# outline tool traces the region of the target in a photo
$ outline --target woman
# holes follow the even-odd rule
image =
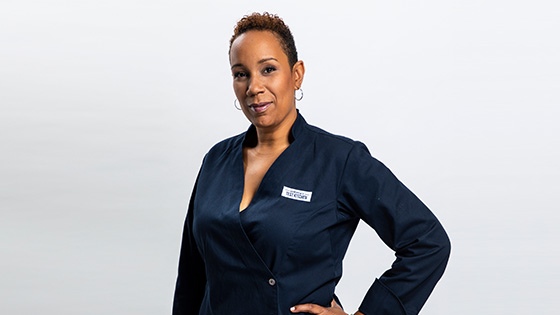
[[[348,245],[360,219],[373,227],[385,243],[395,251],[397,257],[390,269],[372,284],[356,314],[417,314],[443,273],[449,256],[450,244],[444,229],[430,210],[381,163],[370,155],[362,143],[329,133],[307,124],[296,108],[296,99],[302,98],[301,88],[305,71],[304,63],[299,61],[291,31],[276,15],[255,13],[240,19],[231,38],[229,54],[236,102],[251,124],[246,132],[218,143],[206,154],[192,194],[185,223],[173,309],[174,315],[211,314],[345,314],[335,294],[335,287],[342,275],[342,261]]]

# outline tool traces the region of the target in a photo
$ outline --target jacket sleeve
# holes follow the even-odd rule
[[[450,253],[450,241],[443,227],[431,211],[380,162],[371,156],[365,145],[358,142],[349,154],[339,187],[339,203],[342,208],[358,216],[375,230],[385,244],[395,251],[396,259],[388,270],[372,284],[359,308],[366,315],[418,314],[445,270]]]
[[[172,315],[182,315],[199,314],[200,307],[204,294],[206,282],[205,269],[204,263],[197,246],[193,234],[193,221],[194,203],[198,181],[198,176],[189,203],[186,219],[184,225],[182,241],[178,267],[178,273],[174,297]]]

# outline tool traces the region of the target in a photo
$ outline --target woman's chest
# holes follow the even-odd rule
[[[258,240],[259,247],[268,249],[273,247],[275,251],[284,252],[289,248],[299,251],[313,251],[317,243],[331,244],[329,229],[345,218],[337,209],[337,188],[340,171],[333,162],[307,158],[300,155],[299,158],[287,159],[283,156],[279,157],[264,175],[246,209],[240,214],[239,207],[244,192],[244,173],[242,161],[231,160],[209,166],[200,173],[199,185],[195,199],[195,233],[201,243],[218,239],[224,242],[233,240],[224,238],[223,234],[245,236],[244,226],[251,229],[250,239]],[[241,224],[240,215],[245,216],[244,224]]]

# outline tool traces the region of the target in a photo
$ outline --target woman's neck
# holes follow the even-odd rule
[[[260,152],[273,152],[279,149],[283,150],[290,145],[290,140],[291,130],[294,123],[297,117],[297,113],[293,118],[286,118],[284,122],[280,125],[273,129],[256,128],[257,136],[257,144],[255,148]]]

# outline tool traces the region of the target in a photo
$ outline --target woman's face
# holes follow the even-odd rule
[[[275,130],[286,125],[291,125],[297,116],[295,105],[294,91],[301,87],[304,71],[303,62],[298,61],[293,68],[289,66],[288,58],[282,49],[279,41],[273,33],[268,31],[248,31],[237,38],[232,44],[230,52],[230,61],[233,78],[233,88],[243,112],[252,124],[263,130]]]

